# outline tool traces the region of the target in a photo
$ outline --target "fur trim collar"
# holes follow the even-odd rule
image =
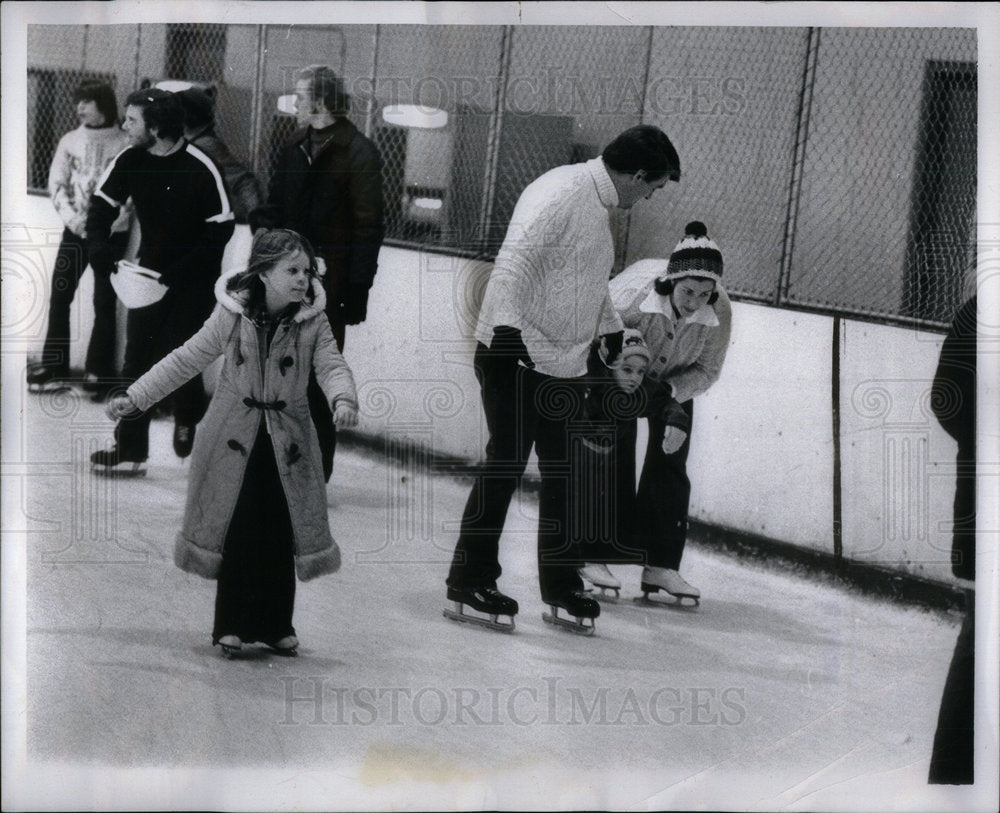
[[[235,314],[246,315],[250,296],[248,291],[232,291],[228,288],[230,281],[242,273],[244,269],[237,269],[225,273],[218,278],[215,285],[215,295],[218,302],[226,309]],[[326,297],[322,282],[319,278],[314,277],[311,281],[312,300],[305,300],[292,318],[293,322],[300,323],[312,318],[324,312],[326,304]]]

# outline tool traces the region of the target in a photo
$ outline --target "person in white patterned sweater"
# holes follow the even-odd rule
[[[27,375],[29,390],[40,391],[60,387],[69,376],[70,310],[80,279],[88,265],[86,219],[91,196],[102,173],[110,161],[129,144],[127,138],[118,126],[118,109],[114,91],[105,82],[87,81],[79,85],[73,95],[79,126],[60,138],[49,170],[48,188],[54,208],[65,226],[52,272],[46,337],[40,362],[29,367]],[[131,211],[126,206],[111,227],[111,244],[117,257],[109,256],[110,263],[93,263],[94,283],[93,302],[95,318],[86,356],[84,387],[100,398],[115,375],[116,296],[109,282],[114,260],[125,252]]]
[[[608,281],[614,264],[614,244],[608,217],[614,209],[628,209],[680,175],[680,161],[668,137],[656,127],[641,124],[618,135],[598,157],[584,163],[553,168],[527,186],[520,196],[488,282],[475,333],[477,344],[474,361],[490,436],[485,461],[468,499],[447,583],[449,600],[490,615],[515,615],[518,602],[497,590],[499,542],[511,498],[533,447],[537,453],[541,478],[538,544],[539,579],[543,601],[581,619],[599,615],[598,603],[583,595],[578,548],[567,534],[567,460],[569,412],[566,402],[581,401],[592,340],[601,335],[610,365],[621,350],[624,326],[609,298]]]

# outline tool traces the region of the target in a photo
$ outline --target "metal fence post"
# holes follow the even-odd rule
[[[494,107],[490,117],[487,142],[486,185],[480,216],[480,248],[484,249],[488,247],[490,236],[491,223],[497,179],[499,154],[507,86],[509,78],[511,54],[511,42],[513,34],[513,26],[504,26],[500,47],[498,84]]]
[[[136,34],[134,68],[134,73],[132,85],[132,90],[137,89],[139,85],[140,63],[142,24],[137,24],[136,29]]]
[[[257,51],[252,98],[250,143],[251,169],[256,175],[260,176],[261,170],[261,148],[263,124],[264,83],[266,52],[266,25],[257,25]]]
[[[809,129],[809,124],[819,47],[820,29],[811,27],[807,29],[805,54],[796,120],[796,128],[793,146],[792,162],[785,216],[785,223],[779,265],[779,279],[775,291],[774,305],[781,305],[787,300],[793,257],[794,244],[802,185],[802,180]]]
[[[365,137],[372,138],[377,101],[376,90],[378,58],[381,25],[376,24],[374,29],[373,38],[371,70],[371,93],[367,105],[365,123]]]
[[[631,223],[631,210],[626,210],[616,236],[616,251],[614,273],[616,274],[624,268],[627,257]],[[642,92],[639,110],[639,125],[645,121],[646,103],[648,91],[652,58],[652,49],[654,34],[654,27],[649,25],[645,59],[641,84]]]

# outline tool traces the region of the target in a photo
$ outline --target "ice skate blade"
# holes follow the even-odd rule
[[[592,587],[585,587],[583,591],[594,596],[594,598],[603,603],[612,604],[617,604],[620,599],[620,590],[612,588],[600,588],[599,593]]]
[[[644,585],[640,586],[643,591],[643,595],[634,599],[634,603],[645,606],[692,609],[699,606],[700,602],[700,598],[687,594],[666,594],[671,596],[673,600],[661,600],[650,598],[651,594],[659,592],[659,587]],[[686,604],[685,599],[691,602],[691,604]]]
[[[73,387],[69,383],[60,381],[55,381],[44,384],[28,384],[28,392],[35,395],[54,394],[64,393],[72,391]]]
[[[590,619],[590,625],[585,623],[587,619],[576,617],[572,619],[560,617],[556,606],[550,605],[551,612],[542,612],[542,618],[544,622],[579,635],[588,636],[594,635],[595,630],[594,619]]]
[[[468,614],[464,611],[464,605],[459,602],[455,602],[455,609],[443,608],[444,617],[463,623],[468,623],[496,631],[507,633],[512,633],[516,629],[513,615],[509,624],[498,621],[499,615],[495,614],[485,617]]]
[[[146,468],[141,468],[142,463],[136,462],[110,467],[92,463],[91,472],[99,477],[116,478],[137,478],[146,476],[147,472]],[[131,468],[127,468],[130,464]]]
[[[220,645],[223,657],[228,660],[231,660],[241,652],[242,648],[238,647],[224,645]]]
[[[613,604],[618,602],[620,598],[620,589],[616,588],[605,587],[597,585],[589,586],[584,586],[584,592],[591,594],[598,600],[602,602]]]

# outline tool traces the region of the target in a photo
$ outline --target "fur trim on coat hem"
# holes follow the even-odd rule
[[[221,554],[207,550],[192,543],[180,533],[176,536],[174,552],[174,562],[176,566],[185,571],[209,579],[216,579],[220,570],[222,559]]]
[[[296,556],[295,561],[296,572],[299,579],[304,582],[320,576],[337,572],[340,568],[341,558],[339,548],[334,541],[332,547],[314,553]]]

